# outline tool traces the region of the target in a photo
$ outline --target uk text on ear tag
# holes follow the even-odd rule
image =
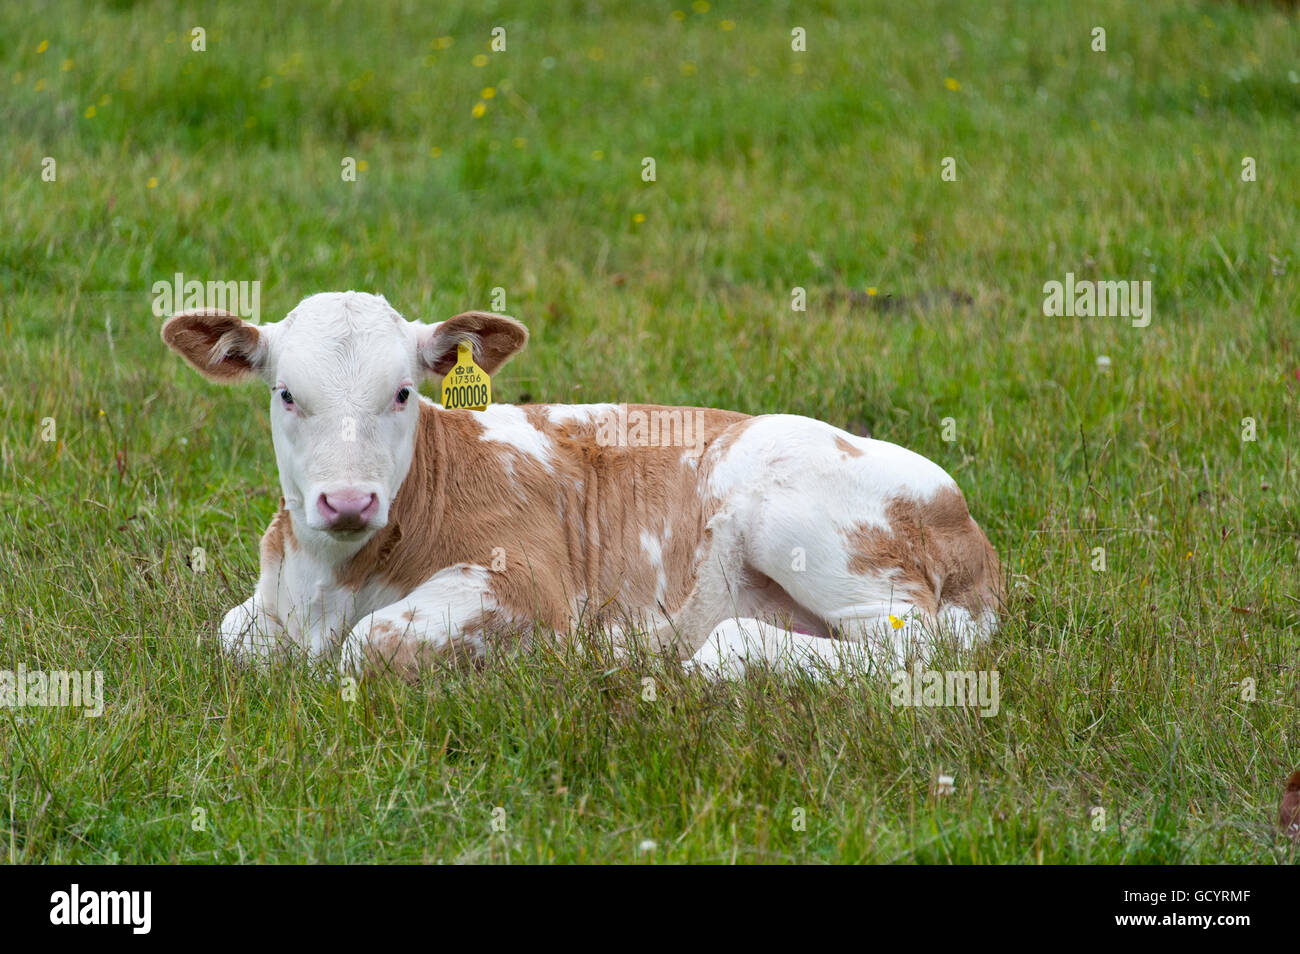
[[[491,403],[491,389],[490,376],[474,363],[471,344],[461,341],[457,347],[457,363],[444,378],[442,385],[442,404],[447,409],[470,409],[482,411]]]

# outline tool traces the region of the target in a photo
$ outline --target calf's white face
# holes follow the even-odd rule
[[[390,504],[410,468],[419,416],[417,384],[427,375],[443,376],[454,366],[459,342],[471,343],[476,362],[491,375],[525,344],[528,336],[523,324],[503,316],[471,311],[434,325],[405,320],[380,296],[350,292],[308,296],[280,322],[257,327],[225,312],[210,310],[185,312],[170,319],[163,327],[163,340],[206,377],[224,383],[261,379],[270,390],[272,435],[285,503],[299,527],[338,542],[359,544],[387,524]]]

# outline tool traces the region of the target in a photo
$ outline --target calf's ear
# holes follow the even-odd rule
[[[483,312],[466,312],[434,325],[420,327],[417,347],[420,365],[431,374],[446,375],[456,365],[458,344],[463,341],[471,344],[475,362],[489,374],[493,374],[527,344],[529,333],[523,324],[509,317]]]
[[[268,354],[267,336],[255,326],[220,309],[198,309],[177,314],[163,324],[162,339],[201,374],[213,381],[229,384],[249,380],[260,375],[265,368]]]

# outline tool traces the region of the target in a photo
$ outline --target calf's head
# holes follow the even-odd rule
[[[411,464],[419,415],[417,385],[429,374],[440,378],[455,366],[459,342],[471,344],[476,363],[491,375],[526,344],[528,333],[523,324],[503,316],[471,311],[433,325],[404,319],[380,296],[346,291],[308,296],[280,322],[257,326],[219,310],[188,311],[170,318],[161,329],[164,341],[205,377],[221,383],[261,380],[270,390],[270,421],[283,495],[297,526],[340,542],[360,542],[387,524],[390,505]]]

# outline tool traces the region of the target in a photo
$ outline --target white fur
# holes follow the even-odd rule
[[[513,405],[491,404],[484,411],[476,413],[476,419],[484,429],[479,440],[503,444],[521,454],[532,457],[552,469],[551,458],[554,448],[551,439],[531,424],[522,408]]]
[[[593,422],[599,416],[605,414],[617,414],[618,406],[614,404],[604,403],[602,404],[570,405],[546,405],[546,412],[549,422],[556,424],[573,423],[585,424]]]

